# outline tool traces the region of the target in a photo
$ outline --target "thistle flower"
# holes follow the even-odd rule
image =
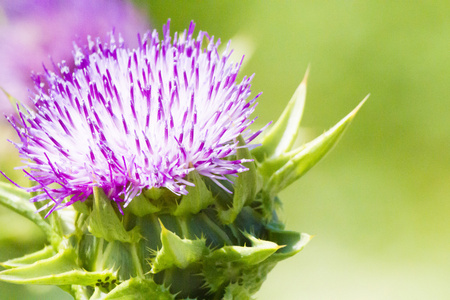
[[[51,284],[60,286],[78,299],[120,299],[124,297],[140,299],[249,299],[259,289],[267,274],[278,262],[299,252],[311,240],[309,235],[284,230],[284,225],[278,218],[280,203],[277,193],[299,178],[325,155],[337,141],[362,104],[331,129],[308,144],[294,148],[306,92],[306,79],[302,82],[280,118],[264,135],[258,148],[250,144],[264,129],[253,132],[248,129],[258,96],[249,99],[251,77],[245,77],[238,83],[236,79],[241,63],[229,62],[230,47],[221,54],[217,51],[219,42],[202,31],[194,38],[194,24],[181,34],[170,35],[168,22],[160,41],[157,31],[139,38],[137,49],[128,49],[122,39],[111,35],[108,43],[89,39],[86,47],[75,46],[74,57],[76,68],[72,72],[62,61],[55,71],[45,70],[44,78],[35,77],[37,92],[34,102],[37,112],[19,106],[19,117],[10,120],[20,138],[16,146],[27,161],[25,174],[37,184],[28,190],[33,196],[28,204],[29,194],[13,185],[0,184],[0,202],[36,223],[47,235],[50,245],[39,252],[3,263],[7,270],[0,272],[0,280],[25,284]],[[47,218],[33,212],[37,207],[39,212],[48,209]],[[72,219],[63,213],[72,211]]]
[[[74,65],[72,58],[73,40],[84,41],[86,36],[103,36],[109,30],[113,28],[122,34],[124,38],[130,41],[134,41],[137,32],[146,30],[149,25],[144,16],[134,8],[132,4],[122,0],[46,0],[42,1],[28,0],[2,0],[0,4],[0,40],[8,42],[0,42],[0,86],[13,96],[24,101],[28,98],[28,88],[33,91],[33,81],[29,78],[32,71],[37,72],[41,70],[43,61],[49,62],[48,56],[51,55],[52,60],[56,62],[66,60],[68,66],[72,69]],[[12,112],[14,108],[10,104],[6,96],[0,93],[0,111]]]
[[[195,171],[221,185],[218,180],[226,180],[225,175],[238,173],[248,170],[242,164],[246,159],[223,160],[236,153],[238,136],[242,134],[248,144],[256,135],[245,129],[253,122],[248,118],[254,109],[255,98],[248,102],[251,78],[245,77],[239,85],[235,83],[240,64],[229,64],[227,52],[220,57],[217,50],[220,41],[216,43],[212,37],[206,49],[202,49],[202,42],[207,35],[202,31],[195,40],[193,36],[194,24],[172,43],[168,23],[161,42],[156,33],[144,36],[136,50],[128,50],[121,39],[117,44],[113,35],[108,44],[90,40],[89,46],[83,49],[77,47],[74,54],[77,68],[72,74],[63,62],[56,73],[46,70],[46,83],[35,77],[38,93],[34,100],[37,112],[20,113],[20,126],[13,123],[21,140],[21,144],[16,145],[23,157],[29,159],[27,175],[38,184],[28,191],[45,191],[35,197],[31,201],[53,200],[48,204],[53,206],[49,213],[59,207],[79,201],[85,201],[93,192],[93,187],[101,187],[109,199],[127,204],[144,190],[155,188],[166,188],[176,194],[187,194],[186,185],[195,185],[185,179],[190,172]],[[60,184],[59,188],[49,187],[54,183]],[[64,198],[72,196],[69,202],[64,203]]]

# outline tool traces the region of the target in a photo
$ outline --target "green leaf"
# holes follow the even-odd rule
[[[23,266],[31,264],[36,262],[40,260],[46,259],[51,257],[56,254],[52,246],[47,246],[43,248],[43,249],[33,253],[26,255],[22,257],[9,260],[0,264],[6,268],[10,268]]]
[[[235,219],[245,205],[251,203],[255,198],[257,191],[258,182],[257,181],[257,173],[254,161],[244,162],[243,166],[249,169],[239,174],[234,183],[233,206],[225,210],[220,210],[218,215],[223,224],[231,224]],[[249,150],[245,145],[245,141],[242,136],[238,136],[239,146],[237,150],[237,160],[245,159],[252,160],[252,156]]]
[[[161,230],[161,235],[162,248],[158,251],[154,260],[153,260],[151,272],[153,273],[157,273],[165,269],[175,266],[182,269],[187,267],[191,263],[198,261],[208,252],[205,239],[192,240],[188,239],[182,239],[175,234],[165,228],[160,220]]]
[[[195,169],[188,174],[187,180],[195,184],[195,186],[187,186],[186,189],[188,194],[183,196],[180,203],[177,207],[173,214],[173,215],[178,216],[189,214],[195,214],[214,203],[214,199],[211,192],[207,187],[205,183],[198,172]]]
[[[133,230],[127,232],[112,206],[111,201],[106,196],[102,189],[94,186],[94,202],[93,209],[88,219],[88,229],[94,236],[102,238],[110,242],[115,241],[119,241],[129,243],[139,242],[140,236],[138,227],[133,228]]]
[[[277,232],[276,240],[282,240],[290,242],[286,247],[279,246],[277,251],[265,259],[253,264],[238,264],[235,262],[227,263],[228,267],[234,265],[234,269],[229,268],[221,272],[229,276],[218,275],[220,268],[220,263],[216,267],[216,277],[211,281],[210,276],[204,276],[210,288],[218,287],[221,285],[229,284],[225,289],[225,299],[247,299],[259,290],[267,275],[279,261],[283,260],[295,254],[302,249],[306,243],[310,240],[310,236],[305,234],[301,234],[294,235],[293,232],[282,232],[281,230]],[[267,241],[263,241],[252,237],[253,246],[263,247],[271,245]],[[271,238],[275,237],[274,233]]]
[[[106,296],[103,300],[114,300],[118,299],[125,300],[139,300],[143,299],[166,300],[172,300],[176,297],[170,293],[168,289],[161,285],[157,284],[151,280],[149,280],[138,278],[132,278],[124,282],[119,285],[110,292]]]
[[[46,235],[49,241],[58,240],[61,238],[57,237],[49,223],[48,223],[37,213],[34,205],[29,202],[30,194],[19,188],[10,183],[0,182],[0,204],[5,206],[28,219],[34,223],[40,228],[41,228]]]
[[[283,259],[294,255],[302,250],[309,242],[313,236],[305,233],[300,233],[292,231],[287,231],[268,227],[268,239],[280,245],[285,246],[281,248],[271,257],[283,257]]]
[[[298,179],[323,158],[332,148],[337,142],[353,119],[358,111],[367,99],[367,96],[355,109],[333,127],[323,134],[315,139],[289,154],[291,157],[288,162],[275,172],[272,175],[265,186],[270,195],[275,195],[279,192]]]
[[[102,283],[115,279],[116,275],[109,270],[107,270],[100,272],[88,272],[83,270],[77,265],[76,260],[77,258],[74,250],[70,248],[63,250],[52,257],[38,261],[32,264],[11,269],[0,272],[0,280],[13,283],[22,284],[60,285],[94,285],[101,282]]]
[[[273,242],[261,240],[252,237],[251,241],[254,244],[250,247],[244,246],[225,246],[212,252],[208,259],[213,261],[220,262],[236,262],[240,264],[251,265],[257,264],[266,259],[275,252],[282,247]]]
[[[255,148],[252,153],[260,163],[261,162],[268,158],[278,156],[283,153],[290,151],[297,137],[303,112],[305,102],[307,81],[309,71],[309,67],[304,77],[304,78],[285,108],[282,114],[276,122],[267,133],[263,136],[260,147]]]

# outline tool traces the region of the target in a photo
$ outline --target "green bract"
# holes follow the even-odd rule
[[[179,196],[164,188],[147,190],[131,201],[122,214],[101,189],[95,187],[93,195],[84,202],[78,202],[64,210],[73,210],[73,218],[63,218],[60,211],[53,212],[50,218],[44,218],[34,212],[37,208],[28,202],[30,195],[10,184],[0,183],[0,202],[11,209],[32,221],[46,233],[49,244],[41,251],[4,262],[5,271],[0,272],[0,279],[11,283],[57,285],[73,295],[75,299],[249,299],[259,289],[267,274],[278,262],[291,256],[302,250],[311,237],[307,235],[285,230],[284,225],[278,218],[277,194],[287,186],[299,178],[322,158],[338,140],[365,100],[336,125],[314,140],[297,148],[293,148],[298,132],[306,91],[306,76],[280,118],[261,139],[261,146],[250,151],[245,147],[238,148],[235,159],[252,159],[244,165],[249,170],[236,177],[228,177],[234,183],[220,182],[234,193],[229,194],[208,178],[202,176],[195,171],[189,173],[188,180],[196,185],[187,187],[188,194]],[[240,136],[237,141],[240,146],[246,145],[244,139]]]

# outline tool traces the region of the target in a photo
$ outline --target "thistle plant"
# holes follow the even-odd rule
[[[137,49],[128,49],[122,39],[111,34],[109,42],[89,39],[86,46],[76,46],[74,51],[75,69],[71,72],[62,61],[54,71],[46,69],[42,77],[35,77],[36,93],[33,101],[37,111],[18,104],[18,116],[9,118],[21,141],[14,143],[24,160],[23,171],[34,184],[28,189],[13,184],[0,184],[0,202],[32,221],[45,232],[49,244],[38,252],[4,262],[5,271],[0,272],[0,280],[21,284],[57,285],[78,299],[249,299],[260,287],[269,271],[279,262],[301,251],[311,238],[308,234],[287,231],[279,216],[281,203],[277,194],[299,178],[323,157],[338,140],[362,104],[324,134],[299,148],[295,146],[306,93],[306,76],[278,120],[272,126],[255,131],[248,128],[256,120],[251,117],[259,95],[249,100],[252,76],[236,81],[241,63],[230,62],[230,43],[222,54],[218,52],[219,42],[202,31],[194,38],[194,23],[184,33],[171,35],[167,23],[161,41],[156,30],[139,38]]]

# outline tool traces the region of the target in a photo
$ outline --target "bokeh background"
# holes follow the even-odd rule
[[[342,118],[370,92],[370,97],[337,147],[319,164],[297,182],[281,193],[287,228],[316,235],[307,247],[296,256],[279,264],[269,275],[256,299],[396,299],[450,299],[450,77],[450,1],[186,1],[142,0],[133,3],[150,21],[151,26],[161,31],[162,25],[171,17],[172,31],[181,31],[194,19],[198,28],[224,40],[235,39],[238,51],[252,53],[241,74],[256,74],[252,85],[254,93],[263,91],[257,110],[260,126],[277,118],[302,78],[307,66],[311,65],[306,106],[302,123],[305,139],[314,138]],[[31,224],[3,208],[0,212],[0,260],[41,248],[44,237]],[[55,288],[17,286],[0,283],[1,299],[71,299]],[[19,161],[13,147],[5,140],[12,137],[12,131],[2,123],[0,149],[0,168],[20,181],[20,173],[11,170]]]

